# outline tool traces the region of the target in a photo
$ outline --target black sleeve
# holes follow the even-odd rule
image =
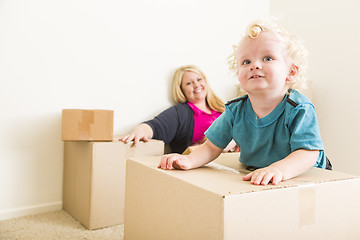
[[[170,146],[172,152],[181,153],[189,146],[192,144],[192,140],[194,128],[194,117],[192,109],[185,103],[180,103],[164,111],[157,116],[153,119],[149,121],[144,122],[152,128],[153,132],[153,139],[157,139],[163,141]]]
[[[145,122],[143,122],[147,124],[152,128],[153,132],[153,137],[151,138],[164,141],[167,144],[171,142],[175,138],[177,130],[179,127],[179,114],[175,106],[173,106],[166,110],[161,113],[153,119]]]

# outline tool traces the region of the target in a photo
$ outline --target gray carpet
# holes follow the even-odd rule
[[[0,221],[0,240],[58,240],[56,239],[66,240],[122,240],[124,230],[123,225],[121,225],[95,230],[89,231],[73,218],[65,211],[61,210],[42,214],[23,217]]]

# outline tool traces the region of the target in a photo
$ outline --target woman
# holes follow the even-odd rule
[[[135,146],[140,140],[147,142],[150,138],[161,140],[170,146],[172,152],[179,153],[183,153],[188,146],[199,144],[204,141],[204,133],[211,124],[224,110],[224,102],[218,97],[217,97],[210,87],[203,72],[197,67],[193,65],[181,66],[176,70],[173,79],[173,95],[176,105],[164,111],[153,119],[140,124],[128,135],[120,140],[126,143],[133,141]],[[226,151],[232,150],[236,147],[235,143],[230,143]]]

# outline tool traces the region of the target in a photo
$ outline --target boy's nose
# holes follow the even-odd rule
[[[261,70],[262,68],[261,64],[257,63],[259,62],[254,62],[251,66],[251,68],[249,69],[254,70]]]

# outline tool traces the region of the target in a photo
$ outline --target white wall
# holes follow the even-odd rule
[[[284,0],[271,0],[271,15],[283,16],[283,23],[291,28],[304,39],[310,52],[309,78],[313,81],[312,98],[317,110],[321,132],[325,145],[326,152],[333,164],[333,169],[360,175],[360,161],[358,155],[360,128],[360,109],[358,102],[360,83],[359,67],[360,63],[360,16],[359,12],[360,2],[356,0],[328,1],[324,0],[317,1],[305,0],[299,2]]]
[[[115,134],[127,134],[137,123],[152,117],[172,104],[169,92],[171,76],[175,68],[183,64],[195,64],[204,70],[213,89],[225,100],[232,98],[235,93],[234,86],[235,81],[227,69],[226,58],[232,51],[232,44],[236,44],[246,24],[252,19],[268,15],[270,8],[270,0],[247,1],[243,0],[151,0],[126,1],[122,0],[67,0],[59,1],[37,0],[1,0],[0,5],[0,107],[1,111],[0,124],[0,219],[2,219],[61,208],[62,192],[63,146],[61,139],[61,112],[62,108],[113,109],[115,113]]]

